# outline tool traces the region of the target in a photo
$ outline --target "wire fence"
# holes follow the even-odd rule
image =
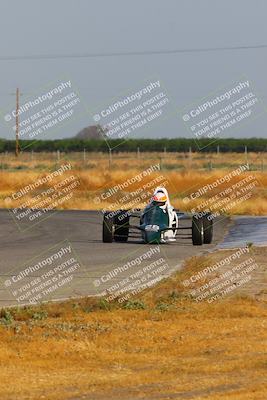
[[[221,153],[218,151],[214,153],[192,152],[190,148],[187,152],[168,152],[166,148],[161,152],[144,152],[138,147],[135,152],[125,153],[127,152],[87,152],[85,149],[81,152],[63,152],[59,150],[52,152],[21,152],[18,158],[12,153],[8,152],[0,153],[0,166],[1,170],[34,168],[39,168],[68,161],[84,169],[92,169],[97,168],[100,164],[108,169],[120,169],[143,168],[155,162],[159,163],[160,169],[172,171],[201,170],[209,171],[232,168],[240,165],[247,164],[249,170],[267,172],[267,152],[262,152],[258,153],[250,152],[245,149],[244,153]]]

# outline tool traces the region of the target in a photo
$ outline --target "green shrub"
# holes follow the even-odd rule
[[[13,316],[12,316],[11,312],[5,309],[2,309],[0,312],[0,323],[4,325],[8,325],[12,324],[13,320]]]
[[[125,309],[130,310],[145,309],[146,307],[142,300],[128,300],[127,302],[123,304],[122,308]]]

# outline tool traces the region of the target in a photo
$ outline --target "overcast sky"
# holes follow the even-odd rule
[[[78,88],[85,107],[93,108],[100,104],[107,104],[121,93],[128,93],[134,88],[138,88],[152,76],[157,76],[165,86],[171,98],[174,109],[179,109],[202,98],[224,86],[238,81],[242,75],[247,76],[265,107],[267,86],[266,71],[267,48],[242,50],[234,50],[169,54],[76,58],[36,59],[20,60],[22,59],[2,60],[5,56],[66,55],[73,55],[81,53],[96,53],[141,52],[180,49],[198,49],[220,47],[250,46],[267,44],[267,2],[263,0],[193,0],[137,0],[133,1],[125,0],[45,0],[0,0],[1,9],[0,16],[0,58],[1,74],[0,107],[3,112],[15,101],[14,91],[18,85],[24,94],[35,92],[49,83],[58,81],[62,75],[67,75]],[[180,117],[174,113],[162,123],[157,124],[151,129],[138,132],[138,136],[155,137],[190,137]],[[262,116],[246,124],[235,133],[236,137],[255,136],[266,136],[266,112]],[[52,134],[54,138],[72,136],[85,126],[95,123],[90,115],[84,114],[64,128]],[[0,128],[0,137],[8,137],[7,128],[2,121]]]

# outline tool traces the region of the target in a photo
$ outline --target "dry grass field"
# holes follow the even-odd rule
[[[259,267],[250,284],[224,298],[210,304],[206,301],[196,302],[182,283],[193,274],[227,256],[230,251],[221,251],[189,260],[184,269],[154,287],[141,293],[124,304],[108,303],[102,299],[92,298],[71,300],[61,304],[49,303],[34,307],[0,310],[0,400],[33,400],[37,399],[56,400],[98,400],[163,399],[226,400],[265,400],[267,396],[267,361],[266,357],[267,341],[266,262],[267,248],[252,248],[253,256]],[[114,154],[111,160],[106,154],[59,154],[38,154],[22,153],[17,160],[9,154],[1,154],[0,187],[0,207],[21,207],[23,203],[30,205],[38,195],[49,197],[51,187],[74,175],[80,181],[68,201],[62,202],[58,208],[71,209],[93,209],[119,207],[129,207],[129,195],[140,190],[150,195],[159,176],[169,190],[173,204],[177,207],[188,210],[228,188],[227,182],[187,204],[183,199],[198,189],[223,177],[248,162],[250,167],[241,178],[252,175],[258,183],[253,189],[252,196],[229,209],[229,214],[267,215],[267,170],[264,155],[254,154],[245,155],[239,154]],[[9,197],[68,163],[73,167],[63,175],[30,191],[17,200],[5,200]],[[159,169],[139,181],[135,180],[108,197],[109,189],[127,182],[152,166],[157,164]],[[234,177],[230,184],[238,183],[241,177]],[[135,207],[143,204],[136,202]],[[124,197],[128,200],[120,203]],[[205,284],[205,279],[198,283]]]
[[[229,250],[190,260],[184,269],[153,288],[140,294],[123,305],[111,304],[95,298],[90,298],[66,302],[62,304],[49,304],[26,308],[1,310],[0,338],[1,342],[0,353],[1,376],[0,385],[0,396],[1,400],[64,399],[106,399],[117,400],[140,399],[249,400],[263,400],[267,398],[266,374],[267,370],[266,348],[267,304],[263,292],[260,297],[237,293],[220,301],[209,304],[205,301],[197,303],[188,296],[181,282],[191,274],[199,271],[202,267],[229,255]],[[254,248],[253,257],[262,268],[267,255],[265,248]]]
[[[267,215],[267,159],[264,154],[251,153],[247,156],[243,154],[232,154],[169,153],[165,154],[155,153],[126,154],[122,153],[113,154],[111,160],[107,154],[95,153],[72,153],[68,154],[46,153],[22,153],[17,160],[13,155],[1,154],[0,175],[0,207],[20,207],[24,204],[36,206],[31,200],[43,191],[47,191],[51,186],[68,177],[74,176],[81,182],[73,191],[73,195],[67,201],[61,202],[58,208],[69,209],[104,209],[123,208],[140,207],[147,201],[154,188],[164,182],[170,193],[174,206],[188,211],[246,177],[251,176],[257,183],[253,189],[251,197],[232,206],[226,213],[236,214]],[[45,176],[65,163],[71,163],[72,169],[64,173],[64,177],[59,177],[37,189],[29,192],[16,201],[8,202],[4,200],[15,192]],[[208,191],[199,197],[187,203],[183,201],[184,197],[209,183],[212,183],[246,164],[250,167],[240,176],[232,178],[231,183],[225,182],[215,189]],[[147,170],[154,165],[155,171],[138,181],[134,178]],[[109,197],[106,192],[117,185],[123,186]],[[141,201],[136,193],[139,189],[147,194]],[[96,202],[95,198],[102,199]]]

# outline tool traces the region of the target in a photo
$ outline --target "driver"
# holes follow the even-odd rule
[[[177,227],[178,224],[176,212],[175,213],[174,208],[171,204],[169,198],[168,191],[163,187],[160,187],[156,188],[153,195],[151,199],[151,203],[154,205],[158,205],[163,211],[168,213],[169,219],[169,227]],[[169,240],[173,240],[175,237],[175,228],[174,230],[170,230],[165,232],[164,237]]]
[[[167,208],[173,208],[170,203],[169,196],[167,191],[166,188],[162,187],[157,187],[159,188],[156,188],[153,195],[150,201],[156,205],[159,205],[162,209],[167,210]]]
[[[157,205],[161,207],[166,208],[168,199],[166,195],[162,190],[158,190],[157,192],[156,190],[151,200],[153,204]]]

